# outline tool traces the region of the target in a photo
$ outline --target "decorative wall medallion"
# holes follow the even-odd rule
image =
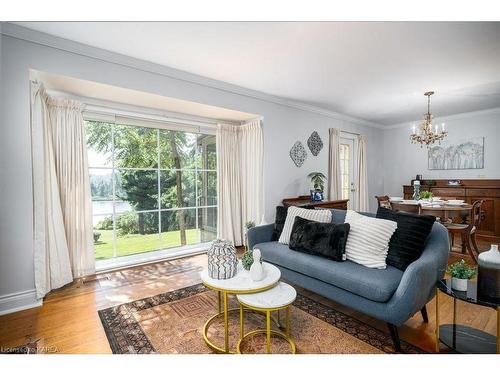
[[[319,135],[315,130],[308,139],[307,142],[308,147],[311,152],[314,156],[317,156],[323,147],[323,143]]]
[[[300,141],[296,141],[290,150],[290,157],[297,167],[301,167],[306,159],[307,157],[307,153],[303,145]]]

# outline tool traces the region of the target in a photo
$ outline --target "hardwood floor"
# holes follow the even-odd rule
[[[4,349],[14,347],[38,340],[38,348],[47,353],[112,353],[99,318],[97,311],[108,307],[192,285],[200,282],[198,274],[206,264],[206,255],[199,255],[192,257],[147,265],[101,274],[91,278],[76,281],[70,285],[50,293],[45,299],[43,306],[11,314],[0,316],[0,347]],[[429,314],[429,323],[425,325],[419,312],[399,329],[401,338],[429,352],[434,352],[435,306],[433,299],[427,306]],[[496,312],[492,309],[458,302],[458,316],[460,322],[496,335]],[[385,323],[344,307],[310,292],[301,290],[306,295],[382,330],[388,331]],[[441,323],[451,322],[453,305],[450,297],[443,295],[440,302]],[[450,262],[462,257],[467,260],[468,256],[452,253],[450,257]],[[487,243],[479,243],[482,249],[490,248]],[[461,244],[455,243],[455,250],[459,250]]]

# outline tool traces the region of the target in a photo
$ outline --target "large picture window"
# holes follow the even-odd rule
[[[194,133],[156,128],[134,126],[94,121],[86,121],[90,181],[93,207],[94,242],[96,260],[100,260],[152,251],[208,242],[216,238],[217,208],[216,152],[215,135]]]

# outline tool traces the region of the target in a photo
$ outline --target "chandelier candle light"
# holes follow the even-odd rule
[[[434,94],[434,91],[430,91],[423,94],[428,97],[428,111],[424,116],[424,120],[420,125],[418,129],[413,124],[412,133],[410,139],[412,144],[418,143],[422,146],[425,145],[428,147],[433,144],[437,142],[440,144],[443,139],[445,138],[448,133],[445,129],[445,124],[441,122],[441,131],[436,123],[434,126],[432,123],[433,117],[430,111],[430,96]]]

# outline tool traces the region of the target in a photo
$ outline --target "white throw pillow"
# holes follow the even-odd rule
[[[347,259],[370,268],[385,269],[389,242],[393,234],[397,228],[397,223],[393,221],[368,217],[351,210],[347,210],[345,222],[350,224],[350,229],[347,240],[346,247],[346,255]]]
[[[321,209],[317,210],[313,209],[306,209],[292,206],[288,208],[287,215],[282,232],[279,239],[279,242],[285,244],[289,244],[289,241],[296,216],[306,219],[319,222],[328,223],[332,221],[332,214],[330,210]]]

